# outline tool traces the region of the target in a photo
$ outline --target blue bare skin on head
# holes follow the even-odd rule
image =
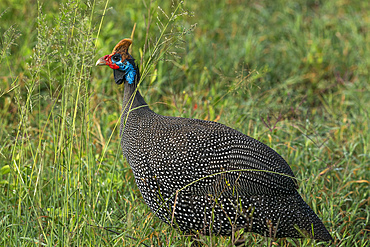
[[[130,62],[126,60],[122,62],[120,58],[118,61],[116,61],[113,59],[112,58],[112,63],[114,63],[119,66],[119,70],[123,72],[125,72],[126,76],[126,81],[130,84],[134,83],[135,78],[136,74],[136,71],[134,67]]]

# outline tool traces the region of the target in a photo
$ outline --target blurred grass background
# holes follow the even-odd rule
[[[287,1],[249,1],[225,0],[221,1],[186,1],[182,3],[176,19],[170,23],[168,33],[187,30],[180,42],[155,63],[140,89],[153,110],[160,114],[204,119],[221,122],[261,141],[272,147],[287,160],[300,182],[300,194],[320,217],[334,238],[334,246],[369,246],[370,226],[370,149],[369,119],[370,97],[369,75],[370,61],[370,6],[368,1],[317,1],[309,0]],[[1,0],[0,5],[0,119],[0,246],[190,246],[192,240],[159,221],[145,204],[136,185],[129,166],[122,156],[118,128],[123,88],[114,84],[111,69],[96,69],[93,65],[98,58],[109,53],[120,39],[130,37],[133,30],[132,56],[143,66],[153,51],[153,45],[179,2],[133,1],[49,1]],[[275,242],[249,232],[246,236],[248,246],[305,246],[328,245],[310,240],[279,239]],[[228,246],[230,240],[226,237],[200,237],[205,246]]]

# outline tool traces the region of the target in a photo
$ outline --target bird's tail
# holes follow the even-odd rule
[[[290,237],[296,238],[307,237],[324,241],[332,241],[332,238],[322,222],[315,213],[305,202],[297,192],[291,195],[259,196],[255,198],[247,199],[244,203],[251,206],[252,211],[249,215],[252,227],[251,231],[269,237],[277,237],[275,238]]]

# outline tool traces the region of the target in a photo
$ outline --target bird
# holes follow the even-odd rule
[[[154,112],[145,101],[138,88],[140,73],[138,66],[128,50],[132,43],[132,39],[123,39],[116,45],[111,53],[98,59],[96,66],[106,65],[113,69],[115,84],[124,84],[123,108],[121,117],[120,134],[122,151],[132,170],[138,187],[145,202],[160,220],[186,233],[194,233],[230,236],[238,230],[256,233],[266,237],[281,238],[310,238],[328,242],[334,240],[319,218],[298,193],[298,183],[289,165],[276,151],[259,141],[221,123],[204,120],[161,115]]]

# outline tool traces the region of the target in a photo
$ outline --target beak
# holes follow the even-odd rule
[[[106,57],[102,57],[98,59],[96,63],[96,67],[97,66],[107,65],[107,63],[105,59],[104,58]]]

